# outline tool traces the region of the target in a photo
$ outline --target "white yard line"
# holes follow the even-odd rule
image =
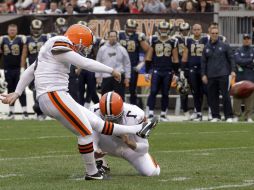
[[[192,190],[209,190],[224,189],[228,189],[242,187],[246,187],[253,186],[254,184],[254,183],[244,183],[242,184],[235,184],[235,185],[233,184],[218,186],[203,188],[199,188],[189,189]]]
[[[23,176],[23,174],[7,174],[5,175],[0,175],[0,178],[4,178],[15,177]]]
[[[60,138],[67,138],[76,137],[74,136],[40,136],[42,137],[38,137],[24,138],[6,138],[0,139],[0,141],[4,141],[17,140],[28,140],[41,139],[45,139]]]
[[[180,153],[191,152],[195,152],[210,151],[225,150],[233,150],[248,149],[253,149],[254,147],[233,147],[231,148],[213,148],[201,149],[197,149],[181,150],[176,150],[160,151],[155,151],[153,152],[166,153]]]
[[[39,156],[23,157],[14,157],[0,158],[0,161],[4,161],[19,160],[24,160],[39,159],[51,158],[64,157],[69,157],[78,156],[78,154],[70,154],[66,155],[55,155]]]

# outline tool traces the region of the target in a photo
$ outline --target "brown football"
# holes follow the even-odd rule
[[[250,81],[244,81],[246,80],[242,81],[236,83],[231,87],[230,94],[236,98],[239,98],[240,99],[249,97],[253,92],[254,90],[254,83]]]

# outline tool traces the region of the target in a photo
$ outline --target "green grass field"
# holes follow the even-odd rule
[[[3,190],[69,190],[73,189],[77,190],[121,190],[125,189],[138,190],[184,190],[243,189],[254,190],[254,124],[235,124],[219,123],[215,124],[203,122],[201,123],[160,123],[157,129],[154,130],[150,138],[150,151],[153,156],[158,162],[161,168],[161,175],[158,177],[145,177],[139,176],[135,170],[124,160],[117,158],[108,158],[111,168],[111,173],[112,179],[105,181],[87,181],[79,179],[83,176],[84,168],[76,145],[76,138],[58,123],[54,121],[46,121],[42,122],[32,121],[0,121],[0,189]]]

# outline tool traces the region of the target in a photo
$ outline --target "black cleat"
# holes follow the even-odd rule
[[[96,174],[92,175],[85,174],[87,175],[85,175],[85,180],[106,180],[111,178],[104,173],[100,171],[99,170]]]
[[[144,138],[150,137],[149,136],[149,135],[152,129],[156,127],[154,126],[156,126],[158,122],[158,118],[156,117],[154,117],[151,121],[147,122],[144,123],[142,129],[138,132],[136,134],[141,137]]]

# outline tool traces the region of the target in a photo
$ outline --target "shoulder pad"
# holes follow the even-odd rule
[[[146,39],[146,37],[144,33],[139,32],[137,33],[138,35],[138,40],[141,41],[145,41]]]
[[[2,44],[3,40],[3,36],[0,36],[0,46]]]
[[[51,50],[52,53],[55,54],[65,53],[66,52],[71,51],[73,50],[73,46],[72,42],[67,38],[65,37],[55,36],[57,37],[53,37],[55,38],[54,43]]]
[[[27,37],[24,35],[18,35],[18,37],[20,37],[23,44],[26,44],[27,40]]]

